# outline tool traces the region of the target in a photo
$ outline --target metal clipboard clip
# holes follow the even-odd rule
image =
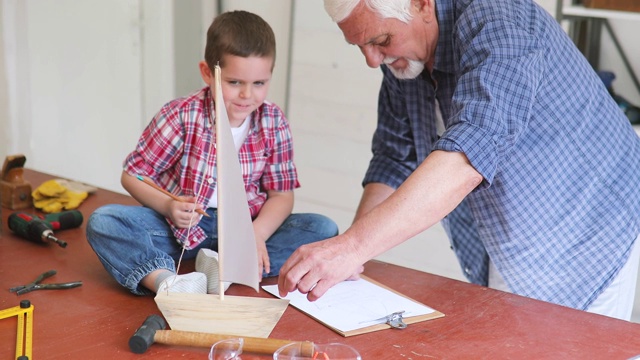
[[[403,310],[401,311],[395,312],[391,314],[381,318],[374,320],[375,321],[380,321],[384,320],[388,325],[395,329],[405,329],[407,326],[407,324],[403,322],[403,318],[402,314],[406,311]]]

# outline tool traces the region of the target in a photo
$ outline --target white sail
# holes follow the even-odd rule
[[[257,248],[240,165],[237,151],[235,147],[221,88],[221,69],[217,64],[214,71],[215,77],[215,107],[216,117],[215,124],[216,132],[218,213],[218,243],[220,280],[246,285],[259,291],[259,274]]]

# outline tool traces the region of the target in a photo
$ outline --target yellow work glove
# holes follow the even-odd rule
[[[35,207],[47,213],[55,213],[64,210],[70,210],[75,209],[87,198],[88,194],[86,190],[76,187],[70,186],[70,182],[62,179],[55,179],[44,182],[32,192],[33,201]]]

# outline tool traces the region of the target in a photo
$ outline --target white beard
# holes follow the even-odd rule
[[[424,63],[414,60],[408,60],[407,58],[408,66],[404,69],[397,69],[389,65],[399,58],[385,58],[383,62],[388,65],[388,68],[396,78],[401,79],[413,79],[419,76],[423,72],[424,68]]]

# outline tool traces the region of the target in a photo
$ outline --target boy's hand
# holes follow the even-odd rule
[[[257,247],[258,263],[259,279],[261,280],[263,275],[263,271],[269,274],[270,270],[270,264],[268,252],[266,246],[266,242],[256,238]]]
[[[172,199],[168,199],[169,212],[168,216],[177,228],[189,228],[198,224],[202,216],[193,210],[203,207],[199,204],[195,204],[196,198],[194,197],[181,197],[184,201],[177,201]]]

